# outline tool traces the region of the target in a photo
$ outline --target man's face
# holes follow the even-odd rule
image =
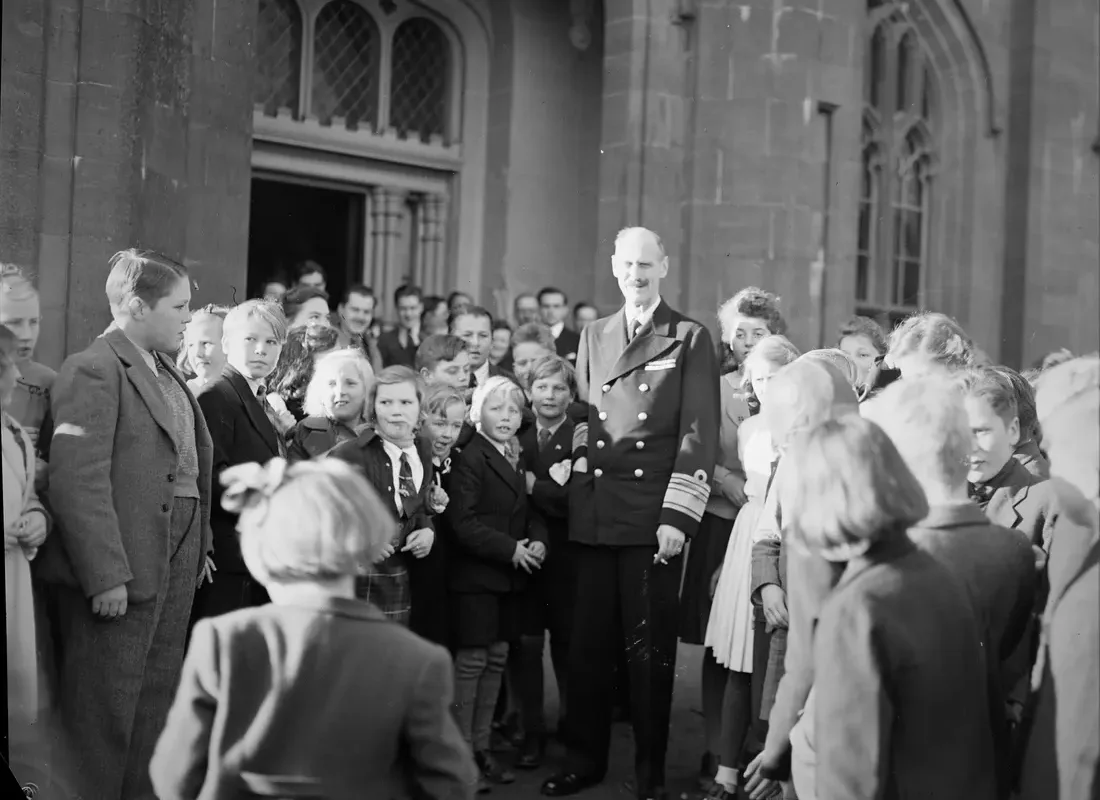
[[[439,361],[432,371],[422,370],[421,374],[426,385],[444,384],[464,392],[469,387],[470,365],[470,355],[466,352],[460,352],[453,361]]]
[[[301,276],[298,281],[299,287],[308,287],[321,290],[325,290],[326,286],[326,282],[324,276],[319,272],[312,272]]]
[[[363,334],[373,321],[375,301],[373,297],[356,293],[351,293],[346,302],[340,305],[338,309],[348,331],[355,334]]]
[[[627,305],[649,307],[659,296],[660,281],[668,274],[668,263],[653,235],[643,230],[627,234],[618,242],[612,259],[613,271]]]
[[[528,377],[538,361],[553,354],[537,342],[524,342],[512,346],[513,362],[513,371],[521,386],[526,386]]]
[[[975,483],[985,482],[996,476],[1012,456],[1014,448],[1019,441],[1019,423],[1015,417],[1007,424],[985,397],[967,396],[963,401],[968,416],[973,439],[971,455],[969,461],[968,481]]]
[[[537,322],[539,318],[539,306],[537,297],[526,295],[516,299],[514,306],[514,312],[517,324],[519,326],[532,322]]]
[[[420,325],[421,315],[423,311],[423,304],[421,298],[416,296],[403,296],[397,303],[397,310],[400,326],[406,330],[417,330]]]
[[[170,293],[163,297],[150,307],[141,301],[142,313],[140,321],[147,335],[150,349],[168,354],[175,354],[183,341],[187,325],[191,318],[190,307],[191,293],[188,279],[182,278],[176,282]]]
[[[485,364],[489,356],[490,346],[492,339],[491,321],[486,317],[478,315],[465,314],[455,319],[452,334],[464,340],[466,344],[470,359],[471,370],[475,371]]]
[[[34,292],[27,292],[25,297],[13,299],[5,293],[0,296],[0,323],[8,327],[17,339],[15,358],[17,362],[27,362],[32,356],[40,331],[40,308],[38,295]]]
[[[598,319],[598,312],[594,307],[588,306],[582,306],[574,313],[574,325],[577,331],[583,330],[586,325]]]
[[[540,310],[543,323],[551,327],[565,320],[568,313],[565,296],[559,293],[549,293],[543,295],[540,305]]]

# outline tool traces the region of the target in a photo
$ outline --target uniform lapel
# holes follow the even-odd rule
[[[1010,462],[1011,470],[1003,485],[996,490],[990,500],[986,510],[987,517],[992,521],[1003,526],[1014,528],[1018,526],[1023,518],[1018,508],[1027,500],[1032,479],[1030,473],[1013,458]]]
[[[160,388],[156,382],[156,377],[136,347],[121,329],[112,326],[102,337],[115,352],[124,365],[127,377],[131,384],[145,403],[153,419],[175,444],[175,432],[169,416],[167,404]]]
[[[277,435],[273,425],[267,416],[258,399],[252,391],[248,382],[242,374],[234,368],[227,365],[224,369],[223,374],[228,380],[238,395],[241,401],[250,422],[271,450],[273,456],[279,456]]]
[[[677,344],[678,340],[669,336],[672,316],[671,310],[664,301],[660,301],[650,321],[641,328],[633,340],[626,342],[625,309],[611,319],[618,320],[619,335],[624,347],[610,371],[605,377],[605,381],[610,382],[634,370],[668,351]]]

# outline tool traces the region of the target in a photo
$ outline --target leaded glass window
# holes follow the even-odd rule
[[[921,306],[930,263],[931,197],[935,156],[935,75],[921,39],[906,17],[903,5],[884,15],[880,10],[869,37],[864,68],[863,161],[857,243],[855,294],[859,313],[875,316],[888,323]]]
[[[347,128],[375,127],[378,122],[381,44],[378,26],[365,8],[352,0],[332,0],[321,9],[315,22],[312,82],[312,113],[324,125],[331,125],[334,117],[344,118]]]
[[[433,135],[445,134],[448,100],[448,82],[450,55],[450,45],[442,30],[434,21],[421,17],[415,17],[401,23],[394,34],[392,43],[391,74],[390,125],[403,135],[415,135],[426,141]]]

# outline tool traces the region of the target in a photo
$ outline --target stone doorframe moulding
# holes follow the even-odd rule
[[[289,146],[300,148],[303,156],[313,150],[409,165],[413,173],[421,173],[423,168],[434,168],[452,176],[444,228],[451,233],[446,244],[445,262],[450,263],[450,281],[464,290],[480,296],[486,186],[489,101],[489,72],[492,44],[487,0],[396,0],[400,10],[429,17],[442,26],[455,52],[454,98],[449,118],[454,126],[449,147],[437,142],[420,146],[385,135],[360,135],[282,117],[266,117],[260,109],[254,110],[254,131],[253,168],[273,168],[264,146]],[[320,0],[297,2],[305,19],[306,13],[315,14],[324,3]],[[331,180],[332,173],[322,176]],[[353,173],[346,176],[354,182]]]

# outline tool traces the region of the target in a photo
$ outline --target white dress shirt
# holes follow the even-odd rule
[[[477,386],[482,386],[490,377],[490,362],[487,360],[481,367],[477,368],[474,372],[475,381]]]
[[[635,321],[637,321],[639,330],[649,323],[661,301],[659,294],[655,301],[649,307],[640,309],[632,305],[626,305],[625,308],[627,331],[629,333]]]
[[[564,321],[562,321],[557,323],[550,327],[550,329],[554,339],[557,340],[562,333],[565,327]]]
[[[386,439],[382,439],[383,447],[391,462],[393,486],[395,504],[399,512],[403,510],[403,504],[400,492],[400,462],[402,454],[407,456],[410,466],[414,483],[418,491],[422,488],[425,471],[414,443],[406,448],[401,448]]]

